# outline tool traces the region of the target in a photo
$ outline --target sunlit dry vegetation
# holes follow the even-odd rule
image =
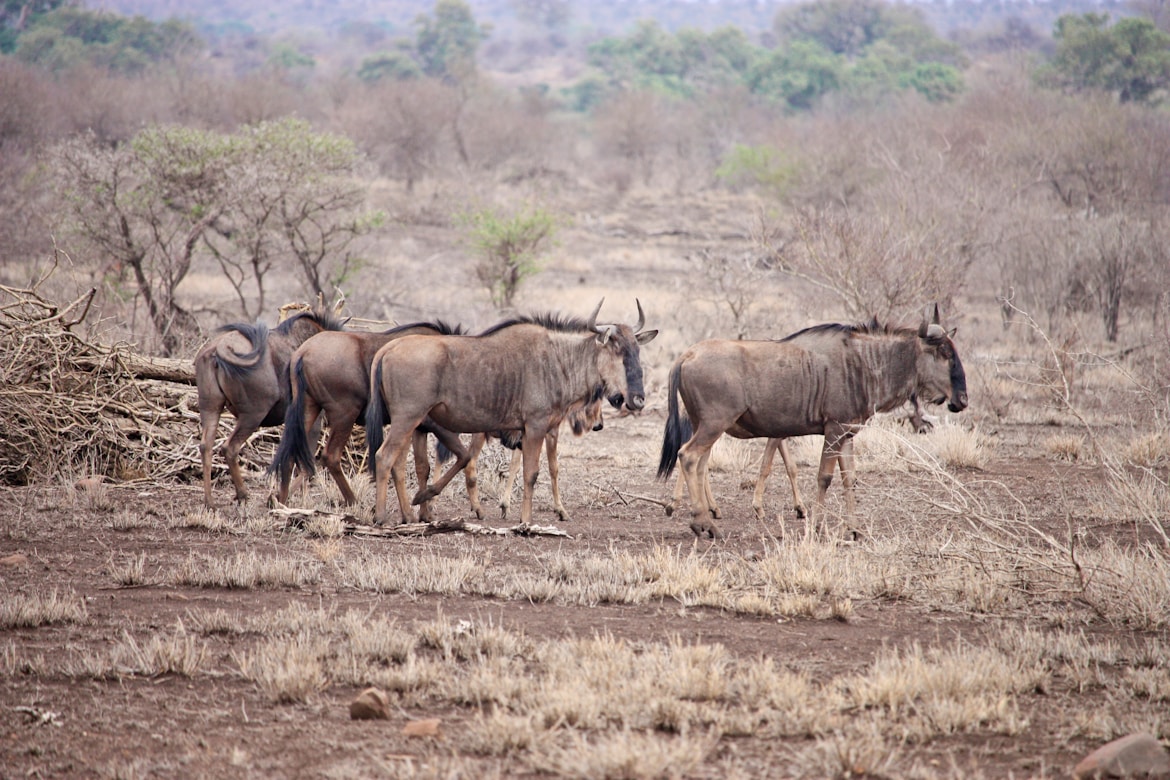
[[[272,33],[280,14],[240,7],[239,18],[164,23],[36,3],[23,22],[0,8],[0,484],[0,705],[15,714],[0,759],[16,775],[288,775],[424,777],[1067,777],[1080,754],[1137,730],[1170,738],[1170,264],[1168,260],[1170,35],[1152,5],[1109,8],[1117,19],[1046,4],[945,3],[910,7],[871,2],[653,4],[658,21],[628,19],[639,4],[555,2],[384,4],[384,19],[341,22],[347,3],[313,4],[312,24]],[[361,330],[437,317],[476,330],[518,310],[584,314],[604,296],[606,317],[629,319],[637,297],[660,336],[642,351],[648,407],[638,416],[607,411],[604,431],[560,439],[567,536],[368,536],[373,488],[360,434],[342,461],[359,501],[352,507],[322,472],[288,499],[308,520],[269,507],[269,463],[280,429],[262,429],[242,453],[252,500],[234,504],[219,462],[209,510],[196,487],[198,403],[182,371],[215,328],[230,321],[275,322],[276,306],[324,294]],[[726,540],[696,543],[680,515],[661,512],[674,483],[655,481],[670,363],[701,338],[773,339],[822,321],[916,324],[936,301],[962,358],[971,405],[960,415],[926,403],[926,431],[914,431],[909,406],[876,417],[856,437],[858,512],[847,517],[838,474],[828,493],[826,534],[795,514],[784,469],[772,471],[760,520],[749,505],[764,443],[723,437],[709,461]],[[487,523],[494,526],[511,452],[492,443],[478,464]],[[388,695],[390,724],[349,722],[345,705],[369,685]],[[822,437],[789,440],[806,502],[815,492]],[[440,520],[472,517],[461,478],[434,502]],[[1147,48],[1103,71],[1093,66],[1123,40]],[[535,523],[553,522],[545,470],[539,474]],[[143,377],[138,359],[168,357],[175,375]],[[854,39],[840,36],[850,9],[875,21]],[[403,723],[437,717],[437,735],[404,737]],[[105,32],[102,39],[74,39],[78,18]]]

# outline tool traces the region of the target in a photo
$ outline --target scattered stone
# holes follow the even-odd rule
[[[350,717],[355,720],[378,719],[386,720],[390,718],[389,701],[387,695],[378,688],[371,687],[362,691],[350,705]]]
[[[402,729],[402,733],[407,736],[416,737],[436,737],[440,736],[441,719],[435,718],[410,721],[407,722]]]
[[[1148,733],[1134,733],[1106,744],[1095,750],[1078,763],[1072,772],[1075,780],[1088,780],[1092,778],[1145,778],[1170,779],[1170,755],[1154,736]]]
[[[0,566],[9,567],[16,567],[23,566],[29,563],[29,559],[27,555],[20,553],[15,553],[0,558]]]

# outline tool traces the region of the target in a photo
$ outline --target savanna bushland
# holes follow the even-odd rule
[[[1166,741],[1170,678],[1170,301],[1170,120],[1170,20],[1162,3],[734,3],[530,1],[259,4],[104,2],[99,9],[49,0],[0,6],[0,728],[0,775],[62,777],[392,776],[1058,778],[1098,745],[1140,731]],[[465,532],[376,535],[369,527],[373,497],[359,434],[345,462],[360,501],[350,508],[321,474],[286,507],[270,507],[267,468],[280,429],[263,429],[244,450],[251,500],[238,506],[217,455],[212,509],[203,509],[191,356],[222,323],[276,324],[282,305],[324,299],[364,331],[437,318],[477,331],[510,314],[551,311],[585,317],[604,296],[601,320],[634,322],[637,298],[660,336],[642,350],[648,407],[636,416],[607,410],[604,431],[561,436],[561,491],[571,520],[557,523],[542,472],[535,519],[569,535],[519,535],[496,509],[511,453],[489,444],[478,469],[491,534],[476,532],[461,479],[434,502],[437,516]],[[750,503],[764,442],[721,440],[710,460],[725,539],[696,542],[682,511],[664,516],[673,482],[656,479],[670,363],[704,337],[773,339],[819,321],[917,323],[936,302],[965,365],[971,407],[957,415],[929,405],[930,431],[915,434],[901,411],[876,417],[858,437],[858,514],[845,519],[839,483],[829,488],[829,527],[861,533],[816,535],[794,514],[783,474],[772,476],[761,518]],[[385,692],[385,720],[350,720],[349,702],[371,685]],[[820,442],[793,441],[802,493],[812,495]]]

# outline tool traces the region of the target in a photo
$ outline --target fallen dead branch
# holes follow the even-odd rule
[[[510,527],[500,528],[466,522],[459,518],[426,522],[403,524],[395,526],[374,526],[357,523],[353,515],[327,512],[319,509],[304,509],[281,507],[274,507],[269,511],[285,520],[286,526],[303,528],[312,519],[332,520],[339,523],[345,535],[388,538],[395,537],[423,537],[446,533],[466,533],[480,535],[553,536],[572,539],[570,534],[554,526],[545,526],[523,523]]]

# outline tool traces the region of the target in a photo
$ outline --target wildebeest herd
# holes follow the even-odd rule
[[[270,471],[278,477],[277,501],[287,502],[294,467],[304,479],[315,473],[315,452],[324,417],[331,431],[321,460],[349,505],[358,501],[340,466],[354,425],[364,424],[376,489],[374,523],[386,521],[389,482],[393,479],[402,522],[429,518],[429,503],[462,471],[474,513],[482,518],[476,482],[476,458],[490,435],[516,450],[508,488],[520,464],[524,475],[520,521],[530,523],[540,450],[546,448],[557,516],[568,519],[557,489],[556,441],[560,426],[568,420],[575,433],[600,429],[602,401],[635,414],[646,405],[640,347],[654,339],[659,330],[647,330],[640,301],[636,324],[598,323],[601,301],[586,320],[549,314],[509,318],[475,335],[441,321],[412,323],[378,333],[347,331],[338,316],[323,306],[296,314],[271,330],[262,324],[224,325],[194,358],[200,410],[204,503],[210,508],[212,452],[219,419],[225,408],[236,417],[236,426],[223,447],[238,502],[247,498],[238,459],[242,445],[261,426],[284,425]],[[658,476],[666,480],[678,463],[681,472],[667,513],[688,493],[693,533],[718,538],[718,510],[707,473],[711,449],[720,436],[769,439],[753,498],[753,509],[762,517],[762,493],[775,451],[779,450],[791,483],[797,515],[806,515],[785,438],[824,434],[813,519],[822,523],[824,496],[839,466],[849,515],[853,513],[853,436],[873,415],[911,402],[916,427],[924,426],[921,403],[945,404],[955,413],[967,407],[966,377],[952,337],[940,324],[937,305],[917,328],[831,323],[814,326],[778,340],[706,340],[689,347],[674,363],[669,373],[668,406]],[[436,436],[439,452],[455,458],[438,479],[431,484],[426,435]],[[408,451],[413,450],[419,491],[408,499],[404,468]],[[466,446],[459,434],[473,434]]]

